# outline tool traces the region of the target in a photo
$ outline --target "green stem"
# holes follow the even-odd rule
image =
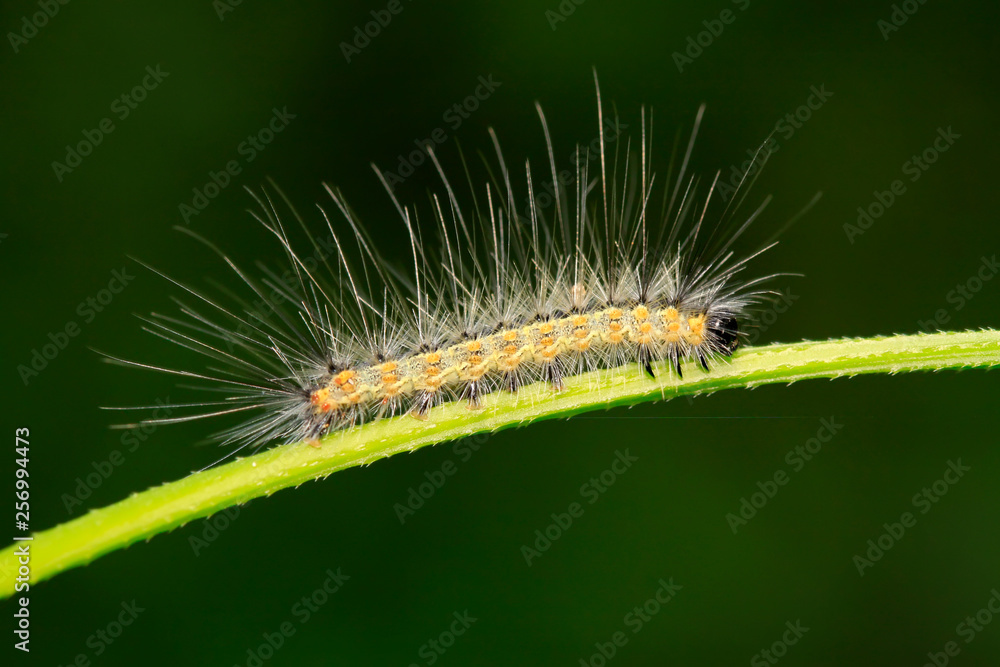
[[[556,393],[541,384],[524,388],[515,395],[498,392],[487,399],[483,410],[471,411],[458,401],[434,409],[426,422],[406,416],[382,420],[326,437],[318,447],[302,443],[285,445],[159,486],[34,535],[31,545],[30,582],[37,583],[73,567],[86,564],[100,556],[239,503],[391,455],[485,431],[493,431],[549,418],[566,417],[585,411],[739,387],[859,374],[1000,366],[1000,331],[983,331],[780,344],[743,350],[729,363],[720,363],[707,375],[689,364],[683,381],[676,380],[661,363],[654,381],[633,366],[579,375],[568,380],[564,391]],[[0,598],[12,595],[18,564],[14,544],[0,553]]]

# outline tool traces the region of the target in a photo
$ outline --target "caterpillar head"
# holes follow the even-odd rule
[[[737,348],[739,344],[739,327],[738,322],[733,316],[715,321],[709,328],[710,333],[715,339],[719,341],[721,348],[720,352],[726,356],[731,356]]]

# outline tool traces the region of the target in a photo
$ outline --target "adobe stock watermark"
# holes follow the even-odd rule
[[[181,202],[178,206],[178,210],[185,223],[189,224],[192,217],[199,215],[243,170],[243,166],[252,163],[258,156],[297,116],[288,112],[286,105],[280,110],[273,107],[271,117],[265,125],[256,132],[247,136],[236,148],[237,158],[231,159],[217,172],[211,169],[208,173],[208,179],[203,186],[193,188],[190,202]]]
[[[437,470],[425,471],[423,475],[424,481],[415,486],[410,486],[407,490],[407,498],[402,502],[398,502],[393,505],[393,510],[401,524],[405,524],[406,520],[411,517],[429,501],[459,469],[459,465],[452,459],[446,459]],[[460,463],[467,463],[488,439],[488,434],[478,433],[457,441],[452,445],[452,453]]]
[[[103,460],[91,462],[92,472],[75,479],[76,484],[72,493],[63,493],[60,498],[68,514],[72,515],[94,492],[103,485],[126,460],[127,456],[138,450],[158,428],[158,424],[144,423],[123,432],[120,438],[122,449],[114,449]],[[165,399],[157,399],[150,419],[157,420],[169,417],[174,410],[168,406],[172,403],[168,395]]]
[[[786,620],[785,629],[780,639],[773,642],[769,648],[761,650],[751,658],[750,663],[752,667],[767,667],[775,664],[787,654],[789,647],[796,645],[803,636],[808,632],[809,628],[802,626],[801,620],[797,619],[794,623]]]
[[[749,345],[755,345],[762,335],[777,322],[781,315],[785,314],[800,297],[792,293],[790,288],[777,289],[770,307],[749,313],[745,327],[741,324],[741,329],[749,331],[745,342]]]
[[[560,24],[566,21],[576,10],[580,6],[584,4],[585,0],[562,0],[555,10],[545,10],[545,17],[552,30],[555,31]]]
[[[28,386],[31,380],[39,375],[64,350],[69,346],[71,339],[79,335],[85,326],[90,324],[109,306],[116,296],[122,292],[136,276],[130,274],[124,265],[121,269],[112,271],[112,276],[106,287],[81,301],[75,310],[76,314],[82,319],[82,325],[75,319],[68,320],[59,330],[47,334],[48,341],[39,348],[33,348],[30,352],[30,361],[17,365],[17,370],[24,386]]]
[[[395,173],[389,170],[383,174],[390,189],[402,183],[429,159],[430,152],[448,140],[449,134],[443,127],[433,129],[428,138],[422,140],[418,139],[412,140],[416,148],[405,155],[399,154]],[[441,116],[452,132],[457,131],[465,121],[479,108],[481,103],[489,99],[503,83],[494,80],[494,74],[478,77],[478,84],[472,94],[447,108]]]
[[[747,160],[739,165],[734,164],[730,166],[728,179],[720,177],[717,187],[720,194],[725,201],[729,201],[745,179],[754,176],[772,154],[777,152],[781,146],[776,135],[786,141],[792,138],[834,94],[827,90],[825,83],[810,86],[809,94],[804,103],[779,118],[774,124],[772,132],[761,146],[746,149]]]
[[[534,197],[534,213],[539,213],[546,210],[559,200],[561,193],[565,187],[574,182],[578,172],[589,168],[583,165],[599,159],[601,147],[601,135],[597,134],[588,144],[573,150],[568,159],[574,169],[563,169],[556,174],[556,181],[547,180],[542,182],[540,188],[533,186],[531,195],[525,200],[523,214],[526,219],[531,220],[533,212],[531,198]],[[603,144],[606,149],[618,141],[621,136],[628,128],[627,124],[619,122],[617,118],[604,118]]]
[[[748,497],[741,497],[737,511],[726,514],[725,519],[734,535],[751,520],[775,497],[780,487],[787,485],[792,476],[783,468],[779,468],[767,480],[756,482],[757,490]],[[836,417],[820,419],[820,425],[814,437],[810,438],[802,445],[797,445],[786,453],[784,460],[791,469],[791,473],[798,473],[822,450],[845,425],[836,422]]]
[[[630,631],[633,636],[639,633],[654,617],[658,615],[667,604],[672,601],[683,586],[674,583],[672,577],[667,580],[660,578],[658,582],[659,586],[651,597],[625,614],[621,623]],[[630,637],[624,630],[618,630],[612,634],[608,641],[599,641],[594,643],[595,652],[588,657],[578,659],[580,667],[603,667],[618,654],[619,650],[628,644]]]
[[[688,36],[686,40],[687,45],[683,53],[676,51],[672,54],[673,61],[679,72],[683,73],[685,66],[690,65],[703,54],[705,49],[711,46],[724,31],[726,26],[734,23],[738,15],[728,7],[720,11],[718,18],[701,21],[705,29],[694,36]],[[745,11],[750,5],[750,0],[730,0],[732,4],[736,5],[740,11]]]
[[[213,0],[212,5],[221,23],[225,20],[227,14],[232,12],[243,3],[243,0]]]
[[[449,623],[448,628],[440,633],[435,637],[422,644],[418,650],[418,656],[423,659],[423,664],[430,666],[435,664],[455,643],[458,637],[462,636],[479,618],[469,616],[469,610],[460,613],[456,611],[452,615],[453,619]],[[409,667],[420,667],[419,663],[410,663]]]
[[[963,282],[959,283],[945,295],[945,299],[948,304],[952,304],[952,308],[938,308],[930,319],[917,321],[919,329],[926,332],[938,331],[951,320],[952,311],[957,312],[961,310],[983,289],[985,285],[995,277],[1000,269],[1000,265],[995,254],[988,257],[982,255],[980,263],[973,275],[968,278]]]
[[[339,46],[348,64],[366,48],[370,45],[371,41],[379,36],[383,29],[387,28],[395,16],[399,15],[406,8],[400,0],[389,0],[385,8],[370,11],[373,20],[361,25],[355,25],[351,42],[342,41]]]
[[[1000,592],[996,587],[990,590],[990,596],[985,605],[974,614],[966,617],[955,627],[955,633],[964,640],[964,644],[968,645],[990,624],[996,615],[1000,615]],[[962,651],[957,641],[952,640],[945,643],[941,651],[932,651],[927,653],[928,660],[923,667],[946,667],[952,658],[958,656]]]
[[[15,54],[19,53],[20,49],[31,39],[37,35],[39,30],[45,27],[51,19],[59,13],[61,6],[68,4],[70,0],[40,0],[36,3],[40,10],[30,15],[23,16],[20,23],[20,28],[18,32],[8,32],[7,37]]]
[[[195,556],[199,556],[207,548],[218,539],[221,534],[239,517],[241,510],[240,506],[234,505],[207,518],[202,522],[200,534],[188,536],[188,541]]]
[[[328,604],[333,595],[340,591],[345,583],[350,577],[342,573],[339,567],[335,571],[329,568],[325,572],[326,577],[321,585],[295,602],[290,609],[291,619],[283,621],[274,631],[266,631],[261,635],[263,639],[261,643],[246,650],[246,659],[241,663],[237,663],[233,667],[263,667],[264,663],[271,659],[299,629],[311,620],[314,614]]]
[[[892,5],[890,14],[888,20],[880,18],[876,23],[884,41],[888,41],[891,34],[898,31],[920,8],[928,0],[905,0],[901,3]]]
[[[911,512],[902,512],[897,522],[883,524],[884,532],[866,542],[867,549],[860,555],[854,555],[852,560],[860,576],[864,576],[866,570],[882,559],[885,554],[894,547],[907,531],[916,525],[917,517]],[[911,503],[915,509],[919,509],[921,514],[925,514],[946,495],[952,486],[962,479],[967,472],[971,471],[971,467],[963,465],[960,458],[953,462],[949,460],[942,477],[912,496]]]
[[[520,552],[530,568],[535,560],[550,549],[553,543],[559,539],[585,512],[582,503],[573,501],[569,504],[565,512],[551,514],[552,522],[543,528],[534,530],[535,539],[532,547],[524,543],[520,548]],[[631,455],[628,449],[615,451],[615,457],[608,468],[582,485],[579,490],[580,496],[587,500],[587,504],[593,505],[639,458]]]
[[[857,210],[858,216],[856,224],[844,223],[843,228],[849,242],[854,245],[856,237],[863,235],[895,202],[901,196],[907,192],[907,187],[902,179],[895,179],[885,191],[873,190],[874,201],[865,206],[859,206]],[[961,136],[953,131],[951,125],[946,129],[939,127],[932,143],[918,155],[914,155],[902,164],[901,170],[911,183],[918,181],[931,166],[939,160],[941,154],[948,151]]]
[[[62,182],[65,176],[81,165],[84,158],[92,154],[95,148],[103,142],[106,136],[112,133],[116,128],[114,121],[111,117],[105,117],[98,122],[95,128],[82,130],[83,138],[75,144],[65,146],[66,151],[63,163],[57,160],[52,162],[51,166],[58,182]],[[137,108],[139,104],[147,99],[148,94],[157,88],[171,73],[162,71],[158,64],[155,68],[150,66],[145,67],[146,74],[137,85],[113,100],[110,104],[110,111],[120,121],[124,121]]]
[[[126,628],[132,625],[145,609],[138,606],[135,599],[120,604],[121,610],[114,619],[87,637],[84,645],[92,651],[78,653],[67,665],[74,667],[89,667],[91,660],[104,654],[124,633]]]

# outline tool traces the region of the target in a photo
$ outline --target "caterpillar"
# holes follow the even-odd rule
[[[652,112],[642,107],[639,146],[617,141],[609,152],[600,87],[595,73],[599,148],[576,146],[573,177],[544,202],[538,193],[540,174],[559,185],[552,137],[542,105],[535,103],[549,160],[538,174],[526,159],[522,176],[508,168],[496,131],[489,131],[495,157],[485,161],[490,178],[476,187],[466,166],[467,194],[453,184],[432,147],[426,149],[440,180],[439,191],[429,193],[428,209],[401,205],[384,173],[372,165],[401,219],[396,228],[409,245],[411,262],[405,270],[384,258],[374,238],[374,228],[366,228],[338,189],[324,185],[330,201],[317,206],[323,225],[311,228],[274,183],[259,192],[247,189],[257,204],[251,215],[279,242],[287,268],[284,274],[263,265],[255,276],[190,229],[180,228],[212,248],[248,288],[245,296],[230,295],[231,304],[163,275],[194,301],[180,301],[181,317],[156,314],[144,318],[146,329],[205,358],[212,370],[197,372],[109,357],[113,361],[203,381],[223,398],[170,405],[186,414],[143,422],[162,424],[235,414],[245,417],[214,436],[222,443],[242,448],[317,439],[371,420],[404,414],[425,420],[441,402],[460,400],[476,410],[492,392],[515,392],[525,385],[543,381],[558,392],[569,376],[636,363],[652,378],[654,362],[667,361],[668,373],[706,372],[732,355],[746,332],[740,328],[749,311],[772,295],[762,285],[782,273],[746,279],[747,264],[774,243],[739,258],[732,247],[768,204],[769,198],[744,219],[736,215],[755,176],[745,174],[736,195],[720,204],[717,194],[718,172],[703,195],[700,178],[687,172],[705,108],[699,108],[683,153],[676,150],[666,179],[652,170]],[[299,234],[314,252],[307,256],[292,235]],[[317,234],[327,235],[329,252],[321,252]],[[517,190],[528,204],[518,206]]]

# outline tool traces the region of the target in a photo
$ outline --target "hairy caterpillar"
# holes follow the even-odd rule
[[[739,327],[748,310],[771,294],[760,286],[780,273],[751,279],[741,277],[749,261],[772,245],[738,259],[731,248],[768,202],[743,219],[735,217],[752,179],[745,175],[739,191],[717,212],[716,175],[705,195],[687,169],[705,108],[700,108],[674,178],[659,179],[651,167],[651,124],[643,107],[639,149],[617,142],[609,155],[599,86],[595,75],[600,145],[592,174],[589,150],[577,147],[573,182],[559,188],[552,207],[539,207],[532,164],[526,160],[522,183],[508,168],[495,131],[490,130],[496,163],[487,182],[460,195],[429,148],[444,191],[430,195],[429,215],[439,242],[427,244],[417,208],[401,206],[382,172],[375,168],[400,217],[411,252],[412,266],[403,271],[384,259],[372,237],[336,189],[325,186],[333,206],[319,206],[334,252],[307,257],[291,237],[297,228],[314,249],[318,230],[308,227],[276,187],[253,195],[260,208],[253,216],[280,241],[289,269],[283,276],[267,268],[256,278],[216,251],[249,288],[248,296],[268,308],[251,307],[249,298],[234,297],[231,306],[172,280],[196,300],[194,305],[181,304],[183,317],[153,315],[145,319],[148,330],[211,360],[213,371],[195,372],[114,359],[119,362],[210,382],[207,390],[223,393],[223,399],[171,405],[192,413],[146,423],[176,422],[246,412],[246,420],[217,434],[220,441],[242,447],[310,439],[373,419],[406,413],[423,420],[440,401],[463,400],[476,410],[485,395],[544,380],[557,392],[568,376],[637,362],[652,377],[652,362],[665,360],[679,379],[690,362],[704,372],[732,354],[744,334]],[[536,102],[548,156],[545,176],[558,183],[553,144],[544,112]],[[519,215],[514,191],[523,189],[528,204]]]

